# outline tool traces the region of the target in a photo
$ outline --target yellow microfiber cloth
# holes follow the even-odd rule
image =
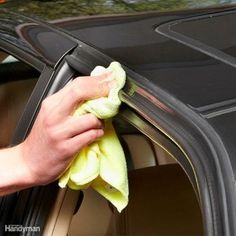
[[[128,185],[126,161],[123,150],[112,124],[112,120],[110,118],[117,114],[121,103],[118,94],[124,85],[126,79],[126,75],[120,64],[117,62],[112,62],[107,69],[99,65],[91,72],[91,76],[98,75],[107,72],[112,72],[109,79],[115,81],[107,97],[102,97],[84,102],[80,107],[76,109],[74,115],[82,115],[88,113],[93,113],[99,118],[104,120],[104,136],[98,140],[82,149],[75,157],[72,163],[65,173],[59,178],[59,186],[64,188],[67,184],[71,188],[77,190],[88,188],[90,186],[112,203],[120,213],[124,207],[125,208],[128,203]]]

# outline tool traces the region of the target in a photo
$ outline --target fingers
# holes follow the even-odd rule
[[[80,135],[74,137],[69,140],[67,140],[66,144],[69,148],[70,146],[69,152],[71,152],[70,154],[72,155],[77,152],[81,150],[84,147],[90,144],[96,140],[104,135],[104,131],[101,129],[92,129],[85,132],[80,134]]]
[[[94,99],[98,97],[107,96],[112,85],[110,73],[98,76],[86,77],[79,77],[72,81],[66,86],[58,92],[53,95],[47,97],[41,104],[41,108],[30,133],[24,142],[23,149],[22,147],[24,159],[27,164],[29,171],[34,178],[36,184],[43,184],[53,180],[61,174],[73,159],[74,154],[81,150],[80,149],[93,142],[104,134],[102,127],[102,123],[94,114],[89,114],[78,116],[73,116],[73,111],[78,105],[86,100]],[[45,174],[45,169],[48,172]]]
[[[88,76],[78,77],[69,83],[68,85],[58,92],[56,94],[52,95],[52,99],[56,102],[58,102],[58,106],[56,108],[58,113],[67,114],[71,114],[75,107],[79,105],[81,103],[86,100],[94,99],[94,98],[107,96],[111,87],[113,83],[108,77],[112,74],[110,73],[106,73],[98,76]]]
[[[107,96],[111,87],[113,83],[113,82],[111,79],[111,72],[96,76],[89,77],[91,76],[85,77],[79,77],[74,80],[75,83],[78,83],[79,91],[79,97],[81,100],[85,100],[94,99],[99,97],[103,97]]]
[[[86,115],[78,116],[71,116],[63,122],[57,126],[55,132],[55,136],[65,139],[71,138],[82,133],[87,131],[91,129],[101,129],[103,125],[102,126],[102,122],[94,115],[92,114],[84,114]]]

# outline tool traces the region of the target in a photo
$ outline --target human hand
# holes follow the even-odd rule
[[[21,152],[21,158],[23,163],[25,163],[25,168],[29,182],[33,185],[42,185],[53,181],[59,177],[72,161],[74,154],[81,150],[85,146],[94,141],[103,135],[102,122],[92,114],[88,114],[80,116],[73,116],[73,110],[86,100],[109,95],[108,94],[109,90],[112,85],[112,82],[108,80],[109,74],[105,74],[98,76],[91,77],[89,76],[76,78],[65,87],[58,92],[46,98],[42,103],[41,108],[31,131],[29,135],[23,143],[19,145]]]

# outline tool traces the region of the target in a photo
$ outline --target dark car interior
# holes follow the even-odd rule
[[[24,63],[15,59],[15,58],[8,54],[0,51],[0,73],[1,77],[0,82],[0,114],[1,112],[0,120],[0,148],[7,147],[10,143],[13,133],[20,118],[23,110],[31,94],[36,83],[40,73],[31,67]]]
[[[152,235],[171,236],[176,235],[197,236],[204,235],[203,230],[202,216],[197,197],[194,189],[182,167],[178,163],[173,155],[166,149],[150,139],[120,117],[116,116],[113,121],[125,153],[127,161],[130,193],[128,206],[120,213],[106,200],[90,188],[80,192],[67,189],[61,190],[50,214],[45,228],[44,235],[67,235],[72,236],[81,235],[89,236],[94,235],[98,236],[145,235]]]
[[[104,199],[91,190],[84,191],[84,197],[81,205],[77,212],[73,217],[69,229],[69,236],[80,235],[146,235],[197,235],[195,236],[203,235],[203,229],[200,208],[193,188],[182,168],[167,152],[140,133],[136,133],[122,134],[122,141],[124,149],[127,154],[126,157],[131,158],[127,162],[129,165],[129,186],[130,190],[129,203],[126,209],[120,214]]]
[[[165,147],[158,145],[158,140],[153,141],[120,117],[114,118],[114,125],[119,136],[125,152],[127,160],[130,192],[129,203],[127,207],[122,213],[118,213],[115,208],[90,188],[82,192],[65,189],[59,190],[57,198],[52,208],[45,226],[43,235],[53,235],[57,236],[64,235],[73,236],[80,235],[85,236],[132,235],[155,235],[168,236],[175,235],[198,236],[203,235],[203,226],[201,212],[197,196],[193,187],[183,169]],[[8,56],[3,58],[0,65],[1,80],[0,87],[0,113],[3,114],[0,118],[0,148],[8,146],[18,121],[37,81],[39,73],[30,67]],[[129,109],[124,104],[124,109]]]

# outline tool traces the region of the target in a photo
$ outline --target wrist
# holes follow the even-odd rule
[[[9,148],[1,150],[0,159],[1,166],[0,167],[0,195],[4,195],[21,190],[27,188],[32,187],[34,184],[33,178],[31,178],[30,172],[24,159],[22,151],[22,146],[21,144],[14,147]]]
[[[34,175],[33,175],[28,162],[27,161],[26,154],[24,148],[24,142],[14,147],[15,151],[15,156],[17,160],[19,168],[17,168],[18,173],[17,174],[19,178],[19,184],[23,185],[27,188],[28,187],[33,187],[31,186],[35,185],[35,180]]]

